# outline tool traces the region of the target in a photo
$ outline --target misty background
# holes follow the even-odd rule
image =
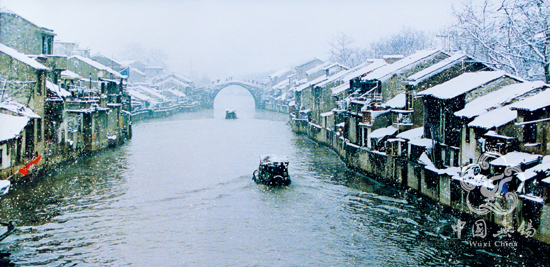
[[[432,35],[453,22],[452,9],[459,0],[377,1],[372,0],[364,1],[347,0],[343,1],[262,1],[240,0],[233,1],[117,0],[72,1],[56,0],[0,0],[0,6],[15,12],[38,25],[54,30],[56,41],[79,43],[80,48],[90,48],[91,54],[100,53],[118,60],[147,58],[149,64],[161,66],[195,80],[234,77],[256,78],[284,68],[296,65],[316,57],[328,61],[331,57],[331,45],[341,36],[348,38],[348,47],[363,50],[372,43],[404,31],[428,33]]]

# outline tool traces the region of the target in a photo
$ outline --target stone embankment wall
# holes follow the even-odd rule
[[[464,214],[469,214],[484,220],[489,224],[496,225],[496,228],[505,227],[519,233],[531,226],[535,234],[529,236],[535,239],[550,244],[550,204],[540,203],[519,198],[517,206],[511,214],[501,215],[490,213],[481,216],[473,213],[469,207],[466,199],[478,200],[483,198],[478,192],[470,191],[471,197],[461,186],[460,182],[446,175],[437,175],[418,162],[414,162],[403,156],[389,156],[383,152],[371,151],[367,148],[358,146],[349,142],[332,131],[302,119],[290,117],[290,125],[295,133],[306,135],[313,140],[327,146],[335,151],[350,168],[391,185],[407,190],[411,189],[430,200],[444,205]],[[496,202],[504,208],[509,207],[509,203],[501,197]]]

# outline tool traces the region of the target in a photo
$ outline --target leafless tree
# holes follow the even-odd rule
[[[121,56],[126,59],[138,60],[151,66],[160,67],[167,67],[166,61],[168,60],[168,56],[163,50],[155,48],[146,48],[139,43],[131,42],[127,43],[122,47]]]
[[[470,0],[462,3],[462,7],[454,12],[457,20],[451,32],[455,45],[458,49],[466,51],[479,59],[488,63],[499,69],[504,69],[516,75],[532,79],[542,77],[546,82],[550,82],[550,0],[544,0],[487,0],[474,2]]]
[[[152,48],[148,50],[147,57],[148,62],[147,63],[152,66],[154,66],[166,68],[167,66],[166,61],[168,60],[168,56],[163,50],[155,48]]]
[[[353,38],[352,38],[347,35],[343,33],[339,33],[333,36],[329,42],[331,48],[330,50],[331,60],[342,64],[349,67],[354,67],[362,62],[358,62],[357,56],[358,48],[355,47]]]
[[[431,35],[423,31],[416,30],[409,28],[403,28],[400,32],[383,38],[370,44],[369,53],[374,57],[380,57],[384,55],[393,55],[397,54],[406,56],[415,53],[416,51],[433,47],[433,39]]]

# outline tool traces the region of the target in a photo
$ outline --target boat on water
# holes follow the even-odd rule
[[[236,110],[226,110],[226,114],[225,118],[228,119],[237,119],[236,112]]]
[[[115,147],[117,143],[117,135],[108,135],[110,134],[107,135],[108,145],[110,147]]]
[[[268,185],[279,186],[285,186],[290,184],[291,182],[288,172],[289,159],[285,156],[280,156],[270,154],[272,155],[264,155],[260,157],[260,161],[259,168],[253,172],[253,179],[257,183]]]

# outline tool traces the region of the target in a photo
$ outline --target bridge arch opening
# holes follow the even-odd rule
[[[241,86],[236,85],[232,85],[224,88],[219,91],[216,95],[213,102],[214,111],[215,117],[225,117],[225,110],[236,110],[237,116],[239,118],[248,118],[253,117],[256,107],[256,101],[254,97],[251,92],[247,89]]]

